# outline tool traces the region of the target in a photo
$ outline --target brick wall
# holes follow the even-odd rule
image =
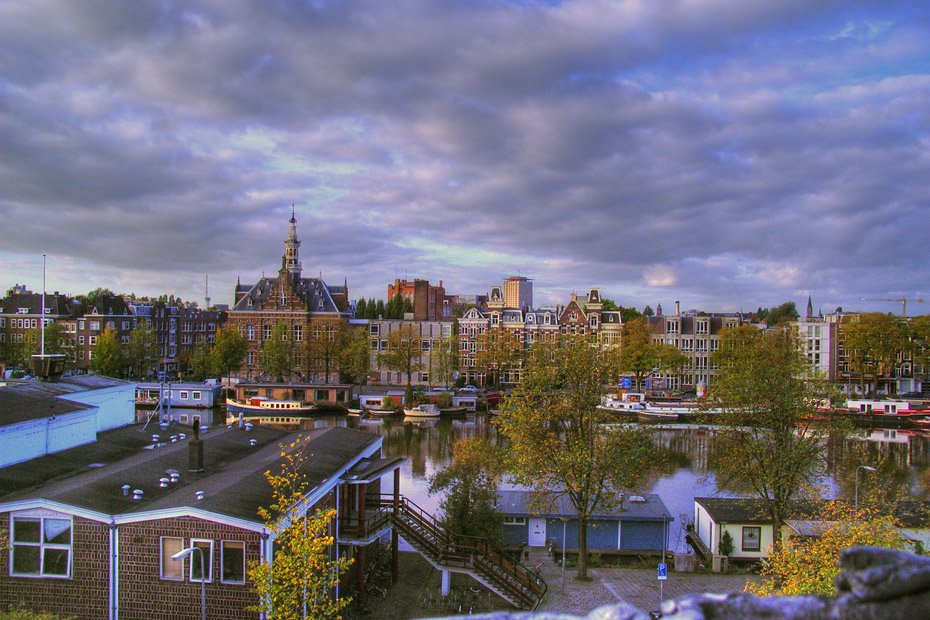
[[[257,597],[252,593],[248,580],[245,585],[224,584],[219,581],[221,574],[221,540],[245,541],[246,562],[258,560],[260,552],[260,535],[225,525],[188,517],[120,525],[120,620],[153,620],[182,617],[199,618],[201,611],[201,583],[188,581],[190,561],[200,562],[196,553],[185,561],[185,581],[160,580],[160,540],[162,536],[182,537],[186,548],[192,538],[214,540],[212,568],[213,580],[205,584],[207,617],[216,619],[257,618],[258,612],[249,612],[244,608],[257,602]]]
[[[74,517],[72,527],[72,577],[64,579],[10,576],[10,559],[7,553],[0,554],[0,608],[20,605],[26,609],[38,612],[53,612],[66,617],[104,619],[108,617],[108,584],[109,566],[108,561],[109,533],[107,524]],[[5,536],[9,537],[10,517],[7,513],[0,515],[0,530]]]

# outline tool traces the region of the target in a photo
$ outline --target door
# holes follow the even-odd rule
[[[543,518],[529,518],[529,531],[528,544],[531,546],[546,546],[546,520]]]

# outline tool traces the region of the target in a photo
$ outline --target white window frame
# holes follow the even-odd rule
[[[184,581],[184,560],[180,561],[180,565],[179,576],[167,576],[165,570],[167,560],[169,566],[176,565],[179,561],[171,558],[172,555],[179,552],[184,549],[184,539],[181,537],[161,536],[160,539],[159,549],[160,557],[159,576],[161,580],[178,581]],[[179,544],[179,548],[166,554],[165,545],[166,540],[177,541]]]
[[[73,574],[74,544],[74,525],[72,516],[70,515],[43,510],[27,511],[10,515],[9,550],[9,576],[35,578],[71,579]],[[17,547],[39,548],[39,568],[37,573],[14,573],[14,562],[15,552]],[[65,575],[48,573],[44,572],[45,550],[68,550],[68,561]],[[68,521],[69,540],[67,544],[45,542],[46,520],[55,520]],[[16,541],[16,534],[15,530],[17,521],[39,521],[39,542],[28,542]]]
[[[187,390],[182,390],[180,391],[179,392],[179,399],[182,400],[188,400],[189,394]]]
[[[246,580],[246,545],[245,541],[229,540],[221,540],[221,547],[220,582],[225,584],[244,585]],[[242,568],[241,572],[242,576],[242,581],[234,580],[227,580],[224,575],[225,563],[225,557],[226,549],[228,544],[237,545],[241,545],[242,557]]]
[[[527,518],[525,517],[503,516],[503,525],[519,526],[523,526],[527,525]]]
[[[212,573],[213,567],[214,540],[210,539],[196,539],[192,538],[190,541],[190,546],[204,545],[209,547],[209,553],[205,553],[203,557],[204,569],[206,573],[205,579],[198,579],[194,577],[194,565],[199,571],[200,563],[200,559],[199,554],[193,553],[189,556],[188,579],[192,582],[199,583],[203,581],[206,583],[212,583],[213,579]]]

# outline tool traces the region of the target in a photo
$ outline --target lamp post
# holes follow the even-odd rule
[[[876,468],[869,466],[865,465],[861,465],[856,468],[855,487],[855,504],[856,510],[858,507],[859,485],[859,470],[863,469],[869,472],[877,472]]]
[[[560,519],[563,523],[562,554],[561,571],[561,586],[562,594],[564,597],[565,572],[566,550],[566,531],[569,518],[565,516],[560,517]]]
[[[180,551],[172,555],[171,558],[176,561],[181,561],[195,552],[199,552],[200,558],[200,566],[201,570],[200,574],[201,592],[202,620],[206,620],[205,593],[205,582],[204,559],[203,551],[200,547],[192,546],[192,547],[183,549]]]

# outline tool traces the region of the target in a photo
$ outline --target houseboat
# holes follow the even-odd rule
[[[225,391],[222,385],[216,380],[209,380],[204,382],[154,383],[140,383],[136,385],[135,402],[138,407],[148,407],[153,408],[158,406],[160,400],[164,406],[169,406],[173,408],[210,408],[222,405],[225,401]]]
[[[227,411],[231,414],[243,413],[249,416],[274,415],[286,415],[297,416],[306,415],[316,412],[345,412],[347,403],[351,400],[353,385],[274,383],[238,383],[234,389],[234,395],[227,398]]]

